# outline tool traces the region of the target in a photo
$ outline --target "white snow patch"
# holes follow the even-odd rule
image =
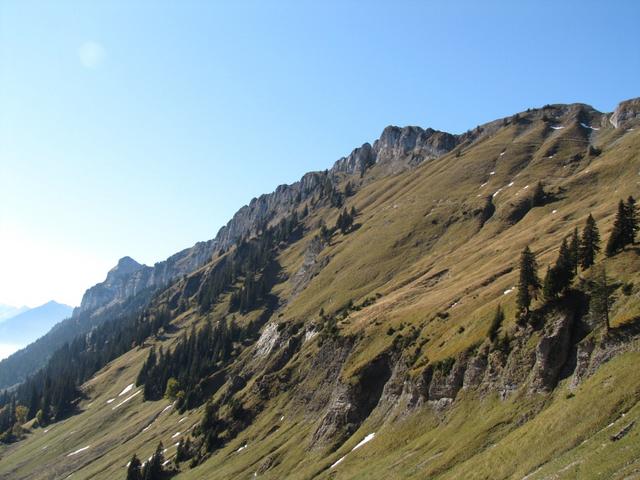
[[[375,437],[375,432],[369,434],[360,442],[351,450],[354,451],[370,441]]]
[[[178,423],[182,423],[183,421],[187,419],[187,417],[185,417],[181,418],[178,422]]]
[[[140,393],[141,393],[141,390],[138,390],[130,396],[112,408],[112,410],[115,410],[135,397]]]
[[[333,464],[331,465],[330,469],[334,468],[335,467],[343,461],[346,457],[346,455],[342,457]]]
[[[502,152],[501,152],[499,156],[503,156],[506,152],[504,151]]]
[[[507,187],[511,187],[515,184],[514,183],[513,181],[509,183]]]
[[[556,212],[558,211],[554,209],[552,212],[552,214],[558,213]]]
[[[510,287],[510,288],[504,291],[503,294],[506,295],[507,295],[514,291],[515,287]]]
[[[160,413],[160,415],[165,412],[171,408],[172,408],[173,404],[171,404],[169,405],[163,409]]]
[[[590,126],[585,124],[581,122],[580,125],[585,128],[597,131],[600,128]]]
[[[487,182],[483,183],[480,185],[480,189],[481,188],[485,186],[489,183]]]
[[[162,466],[166,466],[169,462],[170,463],[171,460],[167,460],[163,462]]]
[[[181,434],[181,432],[179,431],[177,432],[173,435],[172,436],[171,438],[175,438]]]
[[[44,432],[44,433],[48,433],[49,429],[45,429]]]
[[[494,197],[503,190],[503,187],[499,188],[496,192],[492,194],[492,197]]]
[[[109,399],[105,402],[108,404],[112,403],[115,399],[116,398],[112,398],[110,399]]]
[[[548,158],[550,159],[554,158],[554,155],[549,155]]]
[[[238,453],[242,451],[247,448],[247,444],[244,444],[244,445],[237,449],[236,452]]]
[[[527,185],[523,187],[523,190],[525,190],[529,188],[529,185]]]
[[[551,126],[549,127],[555,130],[559,130],[564,128],[564,126]]]
[[[495,175],[495,171],[493,171],[488,174],[490,175]]]
[[[283,414],[280,419],[280,421],[283,421],[285,417],[284,416]]]
[[[132,383],[126,387],[120,392],[118,396],[122,396],[126,394],[134,388],[134,384]]]
[[[375,432],[369,434],[364,437],[364,439],[354,446],[351,451],[352,452],[358,449],[370,441],[375,437],[376,433]],[[333,468],[339,464],[345,459],[347,455],[345,455],[342,457],[333,464],[331,465],[330,469]]]
[[[91,446],[86,446],[68,454],[67,457],[70,457],[80,453],[89,449],[90,447]]]
[[[305,333],[304,342],[305,343],[311,340],[317,336],[318,334],[318,332],[314,330],[309,330]]]

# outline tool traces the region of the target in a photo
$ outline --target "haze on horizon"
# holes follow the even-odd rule
[[[77,306],[85,289],[102,280],[119,258],[126,255],[150,265],[196,242],[212,238],[238,208],[282,183],[295,181],[307,171],[324,169],[365,141],[373,141],[387,124],[414,124],[458,133],[484,122],[547,103],[586,102],[603,111],[611,111],[619,101],[639,95],[640,58],[634,36],[640,5],[632,1],[616,2],[615,7],[594,1],[549,2],[552,18],[535,2],[458,2],[441,6],[425,2],[371,2],[365,10],[359,1],[306,2],[178,2],[2,2],[0,14],[0,303],[33,307],[52,299]]]

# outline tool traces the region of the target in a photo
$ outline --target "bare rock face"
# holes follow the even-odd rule
[[[631,99],[621,102],[617,107],[609,119],[611,124],[616,128],[628,128],[636,126],[640,126],[640,97]]]
[[[373,147],[376,157],[376,163],[383,166],[390,173],[397,173],[426,160],[437,158],[451,151],[458,144],[458,138],[454,135],[444,132],[412,126],[404,127],[389,126],[384,129],[380,138],[374,142]]]
[[[104,282],[97,284],[86,291],[82,298],[81,305],[74,310],[73,316],[78,317],[83,314],[91,316],[107,308],[123,302],[145,290],[151,290],[165,286],[180,276],[188,274],[196,270],[211,260],[217,242],[213,241],[201,242],[189,248],[175,254],[164,261],[156,263],[153,267],[140,264],[129,257],[123,257],[114,268],[109,271]]]
[[[572,319],[570,315],[559,313],[545,326],[545,333],[536,347],[536,360],[531,373],[531,380],[530,387],[532,391],[550,391],[555,387],[561,370],[567,360],[570,348]]]

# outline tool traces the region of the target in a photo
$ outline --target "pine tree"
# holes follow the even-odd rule
[[[141,463],[136,454],[134,454],[129,464],[127,471],[127,475],[126,480],[142,480],[141,467]]]
[[[589,214],[581,237],[579,249],[579,262],[582,269],[586,269],[594,265],[596,256],[600,249],[600,238],[598,229],[595,221],[592,215]]]
[[[590,309],[595,320],[604,322],[607,329],[610,329],[609,314],[611,302],[611,297],[612,291],[607,276],[605,266],[601,265],[596,273],[591,294]]]
[[[628,231],[628,223],[627,210],[626,206],[622,200],[620,200],[617,212],[611,234],[607,243],[605,252],[607,256],[613,256],[625,246],[625,231]]]
[[[546,301],[552,301],[556,299],[558,295],[559,289],[557,275],[557,271],[553,267],[548,267],[544,278],[543,285],[543,295]]]
[[[579,260],[579,249],[580,241],[579,236],[578,229],[579,228],[575,227],[570,239],[569,246],[569,250],[571,258],[571,265],[573,273],[573,277],[577,276],[578,272]]]
[[[528,315],[531,302],[535,298],[540,287],[540,282],[537,273],[537,263],[535,257],[528,245],[521,253],[519,266],[520,270],[517,297],[516,299],[518,312],[521,315]]]
[[[623,227],[623,236],[625,245],[631,245],[635,244],[635,238],[639,228],[638,221],[638,213],[635,199],[630,195],[625,206],[625,219]]]

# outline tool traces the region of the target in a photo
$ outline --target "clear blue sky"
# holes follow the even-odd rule
[[[85,288],[103,278],[107,269],[125,254],[149,265],[200,240],[210,239],[232,214],[251,198],[299,178],[305,171],[323,169],[364,141],[373,141],[387,124],[415,124],[455,132],[531,107],[556,102],[584,102],[610,112],[619,100],[640,95],[640,2],[562,1],[444,2],[410,1],[287,1],[223,2],[61,1],[35,2],[17,0],[0,2],[0,303],[41,303],[51,298],[77,304]]]

